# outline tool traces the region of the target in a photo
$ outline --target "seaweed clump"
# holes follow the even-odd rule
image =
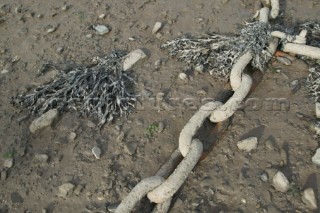
[[[51,109],[56,109],[61,112],[63,111],[74,110],[83,115],[96,118],[100,121],[98,125],[100,127],[107,122],[111,121],[124,114],[130,113],[131,109],[134,105],[136,98],[133,92],[133,80],[127,72],[124,72],[122,67],[124,52],[113,52],[102,58],[97,58],[97,63],[91,66],[73,69],[67,73],[60,71],[58,78],[47,84],[39,86],[32,92],[27,94],[21,94],[13,97],[11,101],[14,105],[18,105],[27,108],[35,115],[40,115]]]

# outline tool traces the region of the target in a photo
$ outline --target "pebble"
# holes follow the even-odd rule
[[[164,130],[165,126],[163,122],[159,122],[158,125],[158,131],[157,129],[158,133],[160,133]]]
[[[24,200],[21,195],[17,192],[14,192],[10,195],[12,203],[19,203],[20,204],[24,202]]]
[[[272,182],[273,184],[273,185],[277,191],[283,192],[283,193],[288,191],[289,187],[290,187],[289,182],[285,175],[280,171],[278,171],[273,178]]]
[[[103,25],[95,25],[97,26],[93,26],[93,27],[97,34],[102,35],[104,35],[110,32],[110,30],[107,26]]]
[[[125,134],[122,130],[119,134],[119,135],[116,140],[118,142],[122,142],[124,140]]]
[[[57,109],[53,109],[43,114],[32,122],[29,128],[32,134],[46,127],[51,126],[51,125],[58,116],[58,114],[59,114]]]
[[[75,188],[74,193],[74,194],[78,196],[78,194],[79,196],[82,191],[84,187],[82,187],[84,186],[80,184]]]
[[[47,163],[46,162],[48,161],[49,157],[47,154],[36,154],[35,157],[35,159],[41,162]]]
[[[96,159],[100,159],[101,154],[102,152],[100,148],[96,146],[96,148],[95,146],[92,150],[92,153],[95,157]]]
[[[10,159],[6,159],[4,162],[4,167],[9,168],[11,168],[13,165],[13,158],[8,158]]]
[[[316,102],[315,107],[316,117],[320,119],[320,102]]]
[[[258,143],[257,138],[258,137],[249,137],[249,138],[239,141],[237,144],[238,149],[241,150],[248,152],[252,151],[252,150],[256,149]]]
[[[183,80],[187,80],[187,75],[184,73],[180,73],[179,76],[180,79]]]
[[[130,155],[133,155],[136,151],[138,144],[134,142],[130,142],[132,143],[126,143],[124,147],[126,152]]]
[[[304,190],[302,194],[302,200],[307,206],[309,208],[313,210],[315,210],[319,207],[317,207],[317,203],[314,191],[312,188],[308,188]]]
[[[1,174],[0,177],[1,175],[1,180],[3,180],[3,181],[7,179],[7,173],[4,169],[2,172],[1,170]]]
[[[291,60],[285,57],[277,57],[277,60],[281,63],[288,66],[292,64]]]
[[[62,53],[64,50],[64,48],[62,47],[58,47],[56,51],[58,53]]]
[[[101,14],[97,17],[99,17],[99,19],[104,19],[106,16],[106,14]]]
[[[195,71],[200,72],[198,73],[203,73],[204,69],[204,66],[203,65],[199,65],[195,67]]]
[[[132,68],[132,66],[138,62],[140,60],[146,57],[147,55],[140,49],[136,49],[138,50],[135,50],[131,52],[127,55],[124,58],[123,66],[123,70],[126,71]]]
[[[315,154],[312,158],[312,162],[317,165],[320,166],[320,148],[318,148]]]
[[[156,60],[154,64],[156,69],[160,69],[159,68],[161,65],[161,60],[159,59],[160,60]]]
[[[51,28],[47,29],[47,33],[51,33],[55,31],[56,31],[56,30],[58,26],[52,26],[54,27],[49,27]]]
[[[64,184],[60,186],[59,185],[57,196],[62,198],[66,198],[66,197],[71,195],[72,194],[75,187],[75,185],[71,183],[66,183]]]
[[[260,175],[260,179],[264,182],[267,182],[268,181],[268,177],[267,173],[264,173]]]
[[[162,27],[162,23],[160,22],[156,22],[152,30],[152,34],[157,34],[160,30]]]
[[[301,85],[299,81],[300,80],[295,80],[291,82],[291,87],[290,85],[291,89],[291,93],[293,94],[297,92],[301,87]]]
[[[68,140],[69,142],[73,142],[77,136],[75,132],[71,132],[68,136]]]
[[[114,212],[115,212],[120,203],[114,203],[116,204],[112,204],[108,205],[107,209],[109,210],[107,211]]]
[[[208,93],[204,90],[203,89],[199,90],[196,92],[198,96],[206,96],[207,94]]]
[[[65,11],[69,9],[69,6],[67,5],[63,5],[61,9],[63,11]]]
[[[1,74],[5,74],[9,73],[9,70],[5,69],[4,68],[1,72]]]

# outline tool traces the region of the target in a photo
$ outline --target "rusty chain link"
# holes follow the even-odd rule
[[[173,152],[169,159],[158,171],[155,176],[143,179],[140,183],[136,185],[133,189],[121,203],[116,210],[116,213],[127,213],[131,212],[137,202],[146,195],[151,202],[157,204],[151,213],[166,213],[169,209],[172,197],[186,180],[189,174],[194,168],[201,156],[203,151],[203,146],[201,141],[194,136],[205,120],[209,117],[211,122],[217,123],[226,120],[234,114],[250,91],[252,84],[252,80],[250,76],[243,73],[244,68],[249,64],[253,57],[250,52],[247,52],[240,57],[231,70],[230,79],[230,83],[234,93],[230,99],[224,104],[218,101],[206,103],[193,115],[182,130],[179,137],[179,148]],[[264,7],[259,10],[259,21],[267,23],[269,18],[276,18],[279,13],[279,0],[267,0],[266,5],[272,8]],[[283,39],[284,34],[273,33],[273,38],[270,43],[267,50],[272,56],[275,52],[279,42],[279,38]],[[294,45],[299,45],[311,47],[303,44],[306,33],[302,31],[296,38],[296,44],[293,39]],[[312,48],[315,54],[311,55],[314,57],[320,50],[319,48]],[[288,43],[287,49],[296,48]],[[298,54],[304,54],[300,52]]]

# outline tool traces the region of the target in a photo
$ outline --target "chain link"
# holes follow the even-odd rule
[[[172,197],[178,190],[185,181],[201,157],[203,150],[202,142],[198,139],[193,138],[196,133],[206,119],[210,116],[210,121],[216,123],[224,121],[233,115],[248,94],[252,85],[252,80],[250,76],[243,73],[244,68],[249,64],[252,59],[252,54],[248,52],[241,56],[233,67],[230,76],[230,82],[234,93],[230,99],[224,104],[218,101],[206,103],[191,118],[182,130],[179,137],[179,150],[175,150],[172,154],[168,162],[159,169],[155,176],[142,180],[127,196],[121,203],[115,213],[129,213],[133,209],[135,204],[143,197],[147,194],[147,196],[151,202],[157,203],[157,204],[151,213],[166,213],[170,206]],[[259,20],[263,22],[268,22],[268,16],[275,18],[279,11],[279,0],[271,0],[271,11],[266,7],[261,9],[260,12]],[[273,56],[278,44],[279,39],[273,39],[270,44],[268,50]],[[184,157],[180,163],[181,155]]]

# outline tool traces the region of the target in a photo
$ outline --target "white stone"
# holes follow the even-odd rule
[[[58,116],[58,114],[59,114],[57,109],[53,109],[43,114],[38,118],[34,120],[31,124],[29,128],[32,133],[34,133],[48,126],[52,126],[51,125],[53,122]]]
[[[71,132],[68,136],[68,140],[69,142],[73,142],[75,140],[76,136],[77,136],[75,132]]]
[[[132,68],[132,66],[138,62],[140,60],[146,57],[146,54],[140,49],[136,49],[138,50],[135,50],[131,52],[124,57],[123,68],[124,71],[126,71]]]
[[[11,168],[13,165],[13,158],[8,158],[10,159],[6,159],[4,162],[4,167],[9,168]]]
[[[97,17],[99,17],[99,19],[104,19],[106,16],[106,14],[101,14]]]
[[[9,70],[5,69],[1,71],[1,74],[5,74],[9,73]]]
[[[98,147],[94,147],[92,150],[92,154],[94,155],[96,159],[100,159],[101,154],[102,152],[100,148]]]
[[[320,102],[316,102],[315,107],[316,117],[319,118],[320,118]]]
[[[162,23],[160,22],[156,22],[152,30],[152,33],[155,34],[159,32],[159,31],[162,27]]]
[[[36,160],[43,162],[47,162],[49,158],[50,157],[46,154],[36,154],[35,157]]]
[[[302,200],[307,206],[308,207],[311,209],[315,210],[319,207],[317,207],[317,203],[314,191],[312,188],[308,188],[304,190],[302,196]]]
[[[239,141],[237,144],[238,149],[241,150],[248,152],[253,151],[251,150],[256,149],[258,143],[257,138],[258,137],[249,137],[249,138]]]
[[[318,148],[315,154],[312,158],[312,162],[317,165],[320,166],[320,148]]]
[[[70,195],[71,195],[75,187],[76,186],[71,183],[66,183],[64,184],[60,186],[59,185],[57,196],[60,197],[65,198]]]
[[[187,79],[187,75],[185,73],[181,73],[180,72],[179,77],[181,80],[186,80]]]
[[[288,191],[289,187],[290,187],[289,182],[285,175],[282,172],[278,171],[273,178],[272,182],[274,187],[277,191],[284,192]]]
[[[110,32],[109,28],[104,25],[97,25],[93,27],[97,34],[102,35],[106,34]]]

